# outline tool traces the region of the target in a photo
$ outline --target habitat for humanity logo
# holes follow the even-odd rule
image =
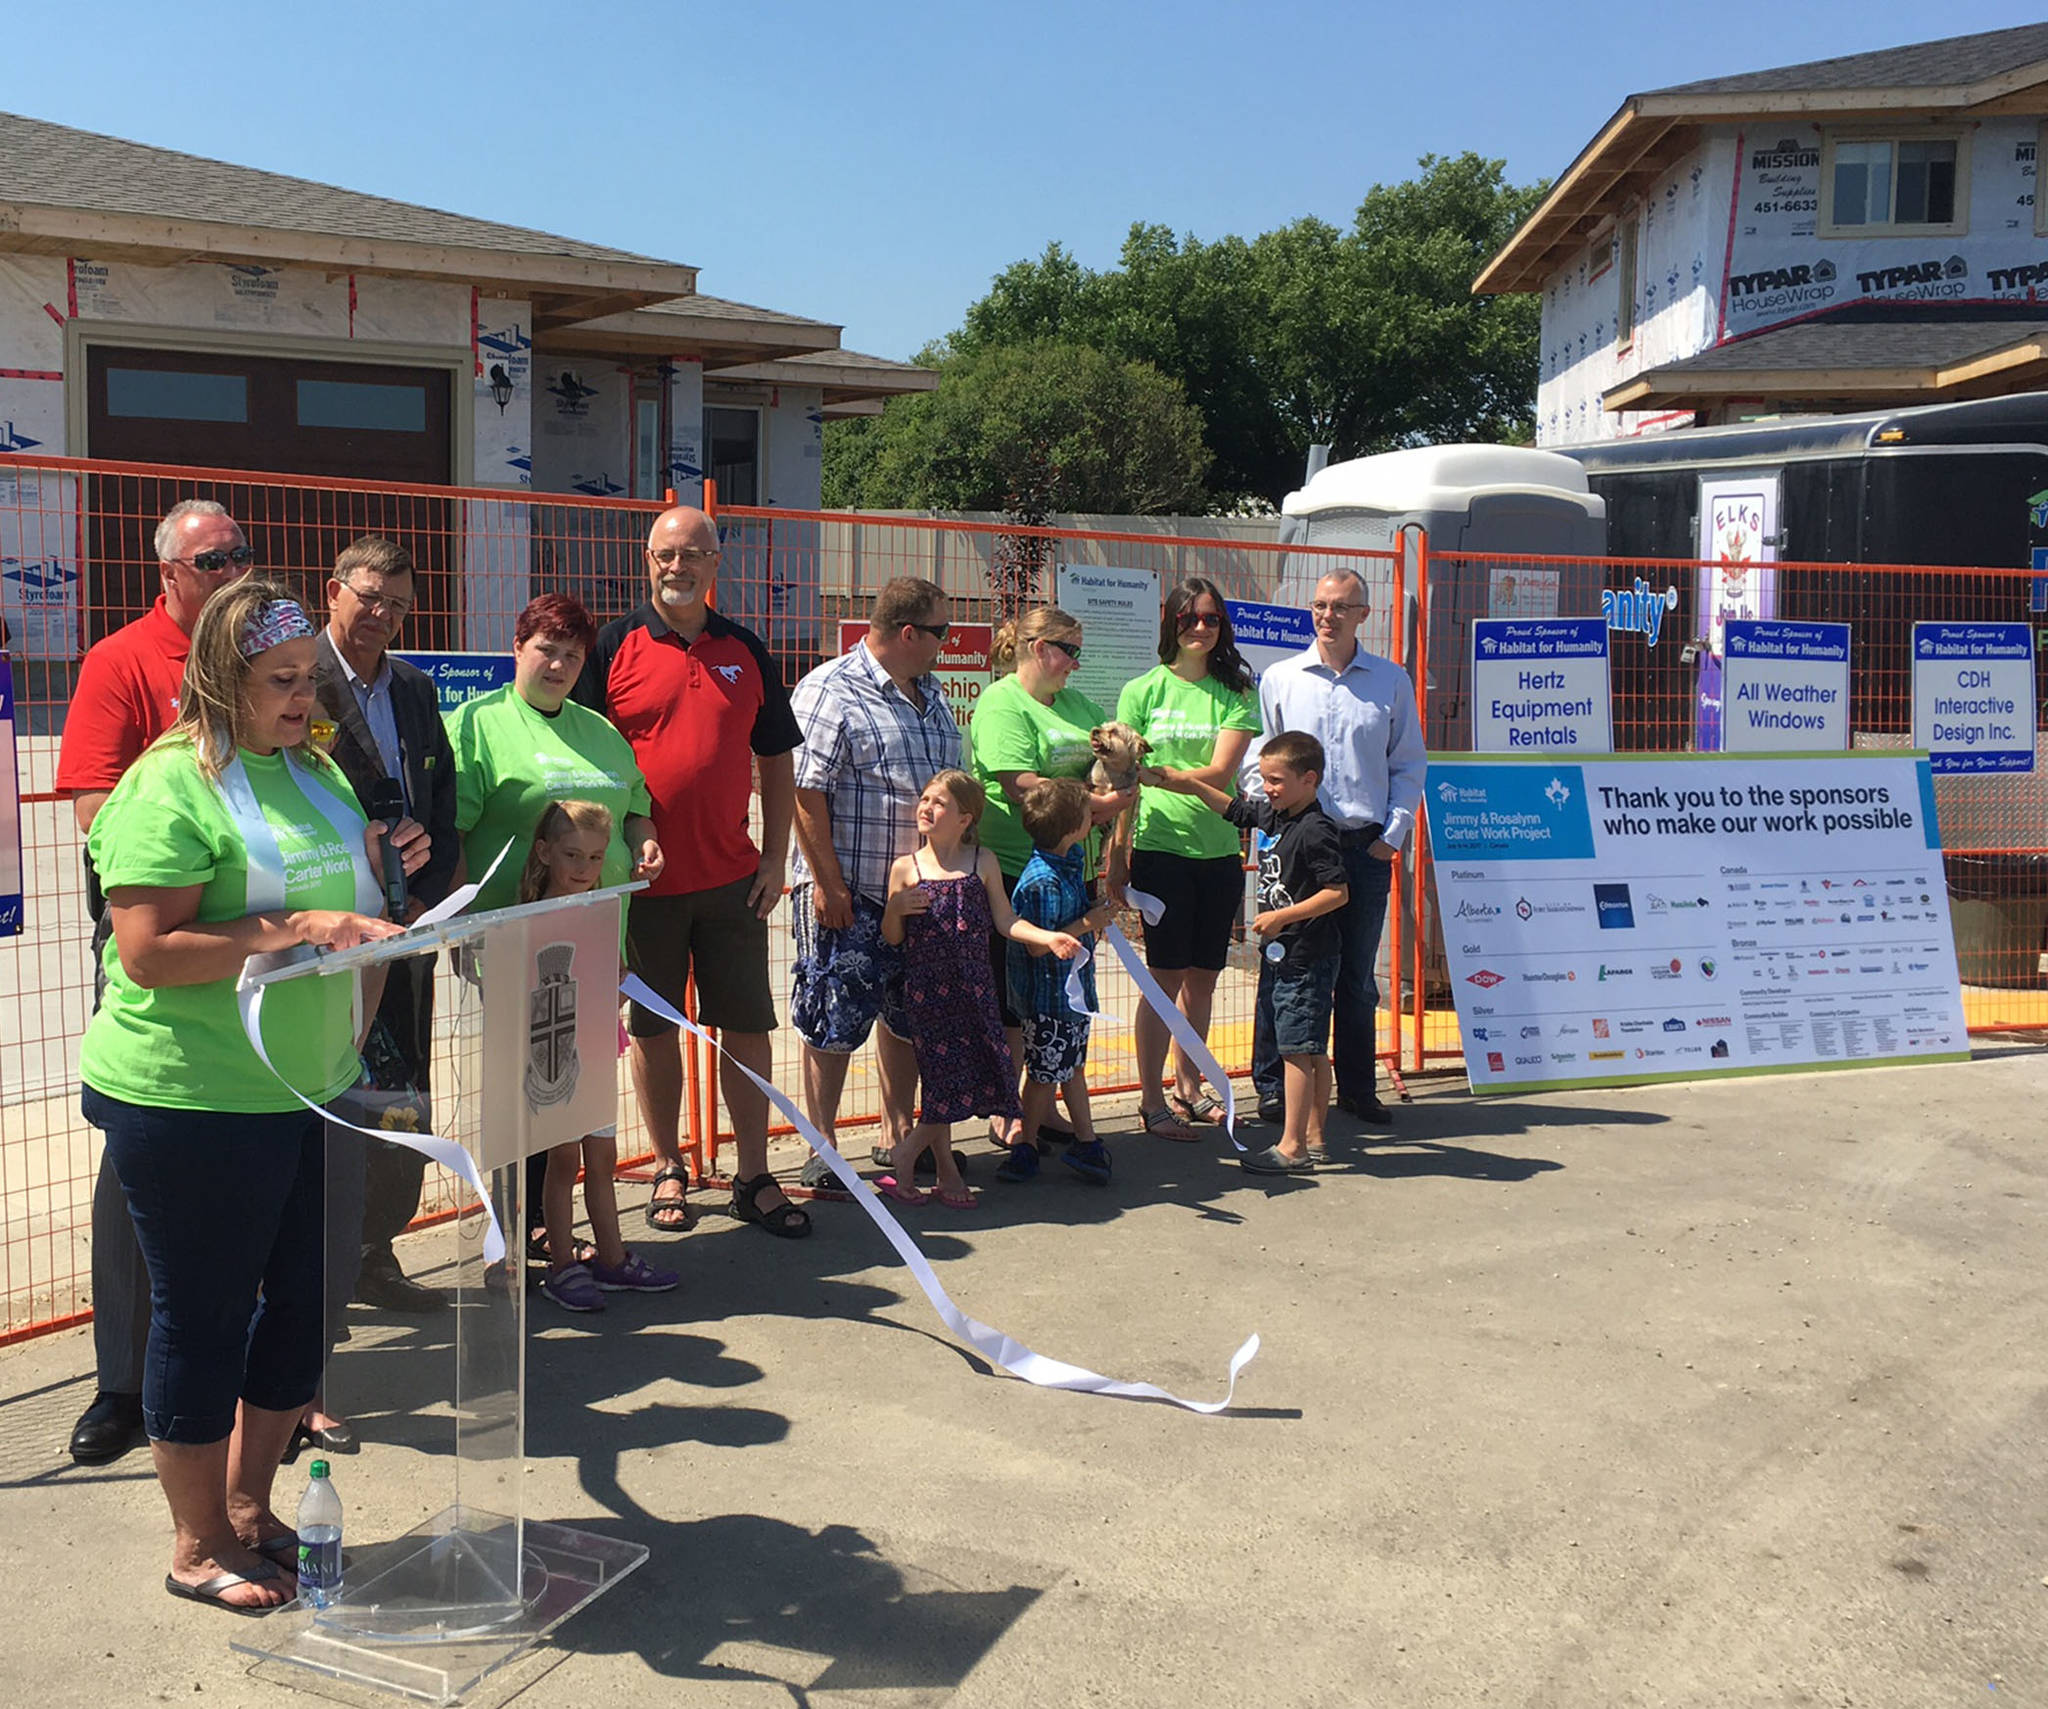
[[[1571,796],[1571,790],[1560,778],[1552,776],[1544,792],[1545,796],[1555,807],[1562,809]]]

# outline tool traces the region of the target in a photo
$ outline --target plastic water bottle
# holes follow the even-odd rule
[[[330,1479],[328,1461],[318,1458],[311,1463],[310,1478],[298,1508],[296,1528],[299,1539],[297,1576],[301,1601],[315,1609],[330,1607],[342,1593],[342,1503]]]

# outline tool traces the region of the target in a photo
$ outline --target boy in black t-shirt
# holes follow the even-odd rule
[[[1264,942],[1257,1001],[1270,1017],[1284,1066],[1285,1124],[1280,1143],[1242,1158],[1245,1169],[1261,1173],[1310,1173],[1323,1155],[1325,1118],[1333,1087],[1328,1045],[1341,938],[1333,914],[1346,905],[1349,895],[1338,830],[1316,800],[1326,758],[1320,741],[1305,732],[1282,732],[1266,740],[1257,759],[1264,798],[1232,797],[1184,772],[1159,785],[1197,795],[1236,825],[1253,827],[1277,839],[1261,856],[1258,875],[1258,913],[1251,926]]]

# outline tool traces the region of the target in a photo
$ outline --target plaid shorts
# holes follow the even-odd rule
[[[811,885],[794,888],[791,898],[795,959],[790,1007],[791,1023],[806,1043],[823,1052],[849,1055],[866,1041],[878,1016],[897,1037],[909,1037],[910,1023],[904,1006],[902,949],[882,941],[883,907],[858,894],[852,897],[853,921],[848,927],[827,929],[818,924]]]
[[[1081,1070],[1086,1057],[1091,1025],[1090,1018],[1072,1014],[1059,1018],[1046,1018],[1027,1014],[1022,1019],[1022,1038],[1027,1078],[1034,1083],[1062,1085]]]

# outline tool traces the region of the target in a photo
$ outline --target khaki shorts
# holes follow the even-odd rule
[[[682,1011],[686,983],[694,970],[696,986],[696,1019],[705,1026],[744,1033],[770,1033],[778,1026],[768,970],[769,928],[746,903],[755,879],[749,875],[723,887],[671,896],[634,895],[630,903],[627,934],[629,966],[661,997]],[[634,1037],[650,1037],[674,1030],[671,1024],[636,1004],[630,1004],[627,1029]]]

